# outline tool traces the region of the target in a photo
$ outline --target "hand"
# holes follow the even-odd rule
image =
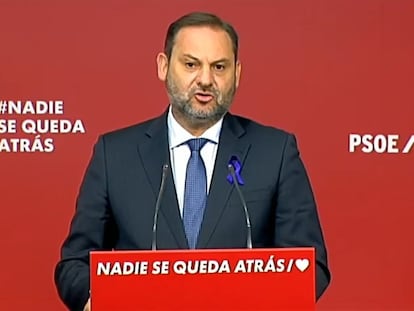
[[[89,298],[83,310],[84,311],[90,311],[90,298]]]

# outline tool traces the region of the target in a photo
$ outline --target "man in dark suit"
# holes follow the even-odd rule
[[[160,185],[163,165],[167,163],[169,172],[165,184],[165,191],[160,207],[156,242],[158,249],[217,248],[246,248],[247,233],[245,215],[234,182],[240,182],[251,219],[253,247],[293,247],[310,246],[316,248],[316,281],[317,299],[324,292],[330,281],[325,244],[311,187],[297,148],[295,137],[285,131],[261,125],[248,119],[232,115],[228,112],[240,79],[241,65],[238,59],[238,36],[232,26],[213,15],[205,13],[193,13],[180,18],[169,27],[164,52],[157,56],[158,76],[166,85],[170,101],[169,107],[161,116],[143,123],[103,135],[97,141],[78,196],[76,212],[72,221],[69,234],[62,247],[62,257],[55,270],[55,280],[60,297],[71,310],[89,310],[89,250],[151,249],[154,209]],[[228,166],[231,162],[236,170],[235,175],[229,175]]]

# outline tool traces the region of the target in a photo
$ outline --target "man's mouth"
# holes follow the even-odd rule
[[[195,92],[195,97],[199,102],[203,103],[207,103],[211,101],[214,97],[215,96],[211,93],[197,92],[196,94]]]

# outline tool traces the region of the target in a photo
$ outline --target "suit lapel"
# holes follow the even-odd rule
[[[237,119],[228,113],[224,118],[214,169],[211,185],[207,201],[207,204],[198,240],[197,248],[207,248],[209,240],[224,210],[227,201],[234,187],[228,182],[226,178],[228,174],[228,164],[231,156],[237,156],[243,164],[251,143],[241,138],[245,133],[244,129],[240,124]]]
[[[168,164],[169,168],[167,178],[165,182],[165,189],[160,208],[160,213],[164,218],[169,227],[171,232],[175,238],[177,243],[180,248],[188,248],[188,246],[179,211],[173,177],[172,173],[169,153],[168,142],[167,114],[166,113],[152,122],[146,132],[147,140],[138,145],[138,151],[149,181],[152,187],[154,195],[154,203],[158,195],[162,174],[162,168],[164,164]]]

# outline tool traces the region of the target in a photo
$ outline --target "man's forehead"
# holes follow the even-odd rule
[[[191,55],[197,58],[207,54],[214,58],[220,59],[223,58],[232,58],[233,54],[233,47],[231,39],[227,32],[219,27],[203,26],[189,26],[183,28],[177,33],[173,50],[176,50],[177,56],[181,57],[185,55]]]

